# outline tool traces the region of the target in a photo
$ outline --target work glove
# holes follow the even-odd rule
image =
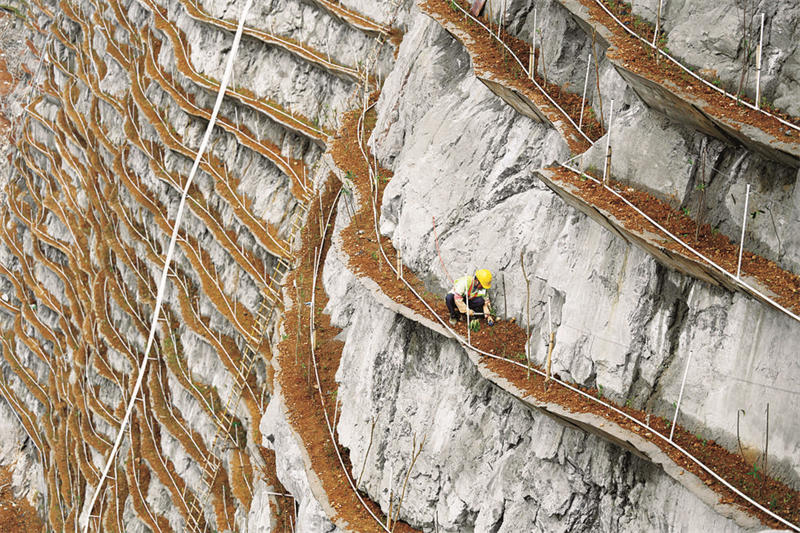
[[[488,326],[492,326],[494,325],[494,321],[492,317],[490,316],[488,317],[487,318],[487,322]]]

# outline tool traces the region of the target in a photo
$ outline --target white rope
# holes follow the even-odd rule
[[[91,522],[88,517],[101,491],[103,484],[114,461],[128,424],[139,392],[143,382],[149,360],[148,356],[153,344],[158,326],[159,315],[165,292],[169,269],[173,256],[188,192],[207,146],[213,130],[233,68],[234,61],[239,45],[244,26],[244,22],[253,0],[247,0],[241,15],[239,23],[220,86],[214,108],[203,139],[183,190],[174,225],[160,281],[149,335],[138,377],[135,385],[115,442],[86,511],[87,515],[84,530],[87,533]]]

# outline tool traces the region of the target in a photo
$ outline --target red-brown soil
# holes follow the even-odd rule
[[[582,152],[589,147],[589,143],[582,138],[572,126],[567,124],[558,111],[547,102],[533,83],[527,78],[523,69],[497,41],[483,28],[469,18],[464,18],[462,12],[451,6],[449,0],[428,0],[420,6],[426,11],[448,20],[470,36],[472,43],[462,43],[473,53],[476,70],[489,72],[507,86],[516,89],[532,100],[554,120],[562,120],[566,129],[573,134],[566,139],[574,153]],[[542,76],[535,74],[536,81],[578,125],[581,108],[581,95],[573,92],[570,87],[545,82]],[[504,30],[500,30],[500,39],[510,48],[523,64],[527,65],[530,51],[530,44],[509,34]],[[583,130],[593,141],[601,137],[604,133],[588,101],[584,109]],[[470,6],[462,0],[458,3],[466,9]],[[539,50],[535,51],[538,59]]]
[[[9,532],[24,532],[31,533],[42,531],[44,525],[36,511],[26,499],[20,499],[14,498],[11,484],[12,476],[12,469],[8,466],[4,466],[0,468],[0,531]]]
[[[610,58],[621,61],[626,68],[659,83],[670,82],[672,87],[707,102],[703,110],[713,116],[724,117],[756,127],[787,143],[800,143],[800,133],[782,124],[774,118],[741,105],[695,79],[672,62],[663,58],[657,61],[653,50],[626,32],[593,0],[579,0],[588,9],[593,21],[606,27],[613,34],[612,43],[615,49],[608,52]],[[633,16],[629,5],[603,0],[604,4],[630,28],[652,38],[652,30],[647,30],[647,24]],[[765,105],[766,110],[796,125],[800,125],[799,119]]]
[[[556,403],[574,412],[588,412],[602,416],[629,430],[649,439],[667,453],[677,464],[696,475],[720,495],[720,502],[734,504],[771,527],[779,527],[780,523],[746,503],[667,442],[617,413],[554,382],[547,388],[542,377],[509,361],[524,362],[525,331],[515,322],[501,320],[492,328],[481,322],[480,330],[472,333],[472,344],[477,348],[507,359],[507,361],[483,357],[481,363],[536,399]],[[428,318],[437,320],[396,276],[382,258],[376,239],[371,207],[367,203],[370,194],[369,171],[358,147],[357,129],[358,111],[346,116],[340,137],[331,152],[339,168],[351,174],[360,198],[365,199],[356,212],[354,220],[342,233],[345,249],[349,257],[349,265],[352,270],[377,282],[387,296]],[[753,465],[712,441],[707,441],[677,425],[674,442],[688,451],[733,485],[775,513],[796,524],[800,522],[800,495],[785,484],[771,477],[765,479],[761,471],[754,472]],[[413,273],[404,266],[404,277],[426,300],[443,321],[449,317],[443,302],[443,296],[430,293]],[[669,434],[668,422],[653,416],[649,427],[663,434]],[[648,418],[648,413],[628,407],[615,405],[618,409],[643,422]],[[396,264],[397,254],[388,238],[381,237],[381,243],[390,261]],[[391,171],[380,169],[378,201],[382,200],[382,192],[391,177]],[[578,387],[592,396],[601,397],[601,393],[592,388]],[[366,123],[368,132],[375,121],[375,115],[367,116]],[[365,144],[362,148],[369,154]]]
[[[3,56],[4,52],[0,49],[0,98],[8,95],[13,88],[14,79],[12,75],[8,70],[7,62]],[[0,109],[0,136],[5,136],[8,132],[10,130],[11,122],[4,116],[2,107]],[[1,11],[0,13],[0,21],[5,15]]]
[[[367,512],[351,488],[339,462],[325,420],[326,411],[329,420],[333,420],[338,386],[334,378],[341,359],[343,343],[335,338],[341,330],[331,325],[329,317],[322,312],[328,300],[322,284],[322,269],[318,272],[313,311],[310,306],[314,274],[315,253],[321,242],[319,218],[312,214],[320,212],[320,203],[326,217],[333,207],[339,186],[332,177],[326,189],[310,205],[308,222],[302,232],[303,247],[297,254],[299,265],[289,276],[285,285],[293,304],[283,317],[287,334],[278,346],[280,371],[276,376],[284,395],[290,424],[300,436],[311,459],[312,467],[319,478],[331,504],[340,519],[346,521],[353,531],[383,531]],[[310,312],[314,312],[316,369],[319,374],[321,390],[317,389],[314,364],[311,351]],[[329,230],[322,245],[320,266],[329,250],[331,234]],[[386,521],[379,508],[366,494],[361,495],[377,516]],[[352,472],[348,450],[339,446],[347,470]],[[409,532],[416,531],[405,523],[398,523],[395,531]],[[325,412],[320,403],[320,393],[326,398]]]

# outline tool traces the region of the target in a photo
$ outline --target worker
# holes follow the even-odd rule
[[[446,296],[445,301],[450,314],[449,324],[453,325],[460,320],[461,315],[473,316],[478,313],[482,313],[486,317],[488,326],[493,326],[494,321],[491,315],[490,301],[488,295],[488,290],[491,286],[492,274],[488,269],[480,269],[475,272],[474,276],[464,276],[455,280],[453,288]],[[468,300],[469,308],[467,310],[467,303],[464,299]]]

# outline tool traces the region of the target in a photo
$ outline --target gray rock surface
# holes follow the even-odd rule
[[[797,95],[800,79],[800,51],[797,47],[800,6],[797,2],[768,0],[760,2],[749,0],[727,0],[720,2],[705,2],[700,0],[663,1],[661,25],[666,32],[666,44],[671,54],[709,79],[719,78],[728,91],[737,92],[741,81],[743,59],[747,50],[752,54],[744,81],[744,93],[755,98],[755,49],[758,45],[761,17],[764,13],[763,58],[761,80],[761,96],[772,105],[792,115],[800,115],[800,99]],[[659,0],[633,0],[634,13],[651,22],[655,22]]]
[[[493,296],[500,310],[521,322],[525,320],[525,286],[518,258],[522,252],[532,283],[532,354],[540,363],[547,354],[540,337],[547,329],[547,302],[550,298],[557,341],[553,370],[580,384],[602,386],[605,395],[670,417],[672,403],[677,399],[686,353],[691,351],[696,357],[682,404],[681,421],[690,428],[735,449],[735,406],[750,412],[762,411],[769,401],[772,427],[779,416],[783,421],[777,448],[770,439],[770,461],[776,472],[797,484],[800,466],[797,462],[794,376],[800,373],[792,355],[800,333],[795,321],[744,296],[733,295],[661,268],[652,258],[628,245],[565,205],[541,185],[528,179],[527,165],[539,166],[557,158],[559,141],[546,131],[521,135],[517,144],[512,140],[515,127],[527,131],[540,127],[500,106],[493,94],[478,86],[456,100],[453,87],[472,87],[468,71],[451,80],[451,85],[426,94],[424,103],[410,96],[407,87],[426,85],[421,79],[431,75],[431,67],[404,63],[407,54],[442,58],[443,63],[456,63],[458,56],[446,61],[447,41],[424,40],[425,32],[412,28],[379,104],[379,116],[394,118],[379,120],[372,139],[377,145],[379,159],[392,165],[395,175],[385,191],[381,227],[433,292],[443,294],[450,285],[436,251],[431,217],[436,217],[441,258],[452,277],[482,266],[493,270],[499,282],[505,276],[507,303],[498,285]],[[619,121],[631,125],[617,130],[623,138],[647,139],[634,115],[621,114]],[[757,435],[764,418],[750,419],[751,446],[760,447]],[[479,111],[492,108],[495,118],[487,122]],[[631,150],[625,164],[632,170],[638,166]],[[438,31],[436,24],[422,17],[417,23]],[[468,149],[457,144],[462,135],[473,140]],[[666,130],[676,140],[687,134],[681,130]],[[655,146],[666,138],[663,133],[645,146]],[[767,328],[754,337],[750,327]],[[442,49],[438,52],[428,51],[421,43]]]
[[[390,493],[399,494],[411,460],[412,446],[424,440],[423,450],[412,469],[400,516],[426,531],[550,531],[679,531],[688,527],[708,527],[716,531],[741,531],[735,524],[717,515],[657,467],[579,429],[567,427],[522,403],[480,376],[460,345],[377,304],[372,295],[349,273],[337,254],[331,252],[325,262],[325,286],[332,298],[327,310],[338,326],[345,328],[345,347],[337,378],[343,409],[337,432],[341,443],[350,449],[354,477],[361,477],[361,464],[365,466],[361,487],[388,512]],[[649,506],[650,501],[659,501],[658,511]]]

